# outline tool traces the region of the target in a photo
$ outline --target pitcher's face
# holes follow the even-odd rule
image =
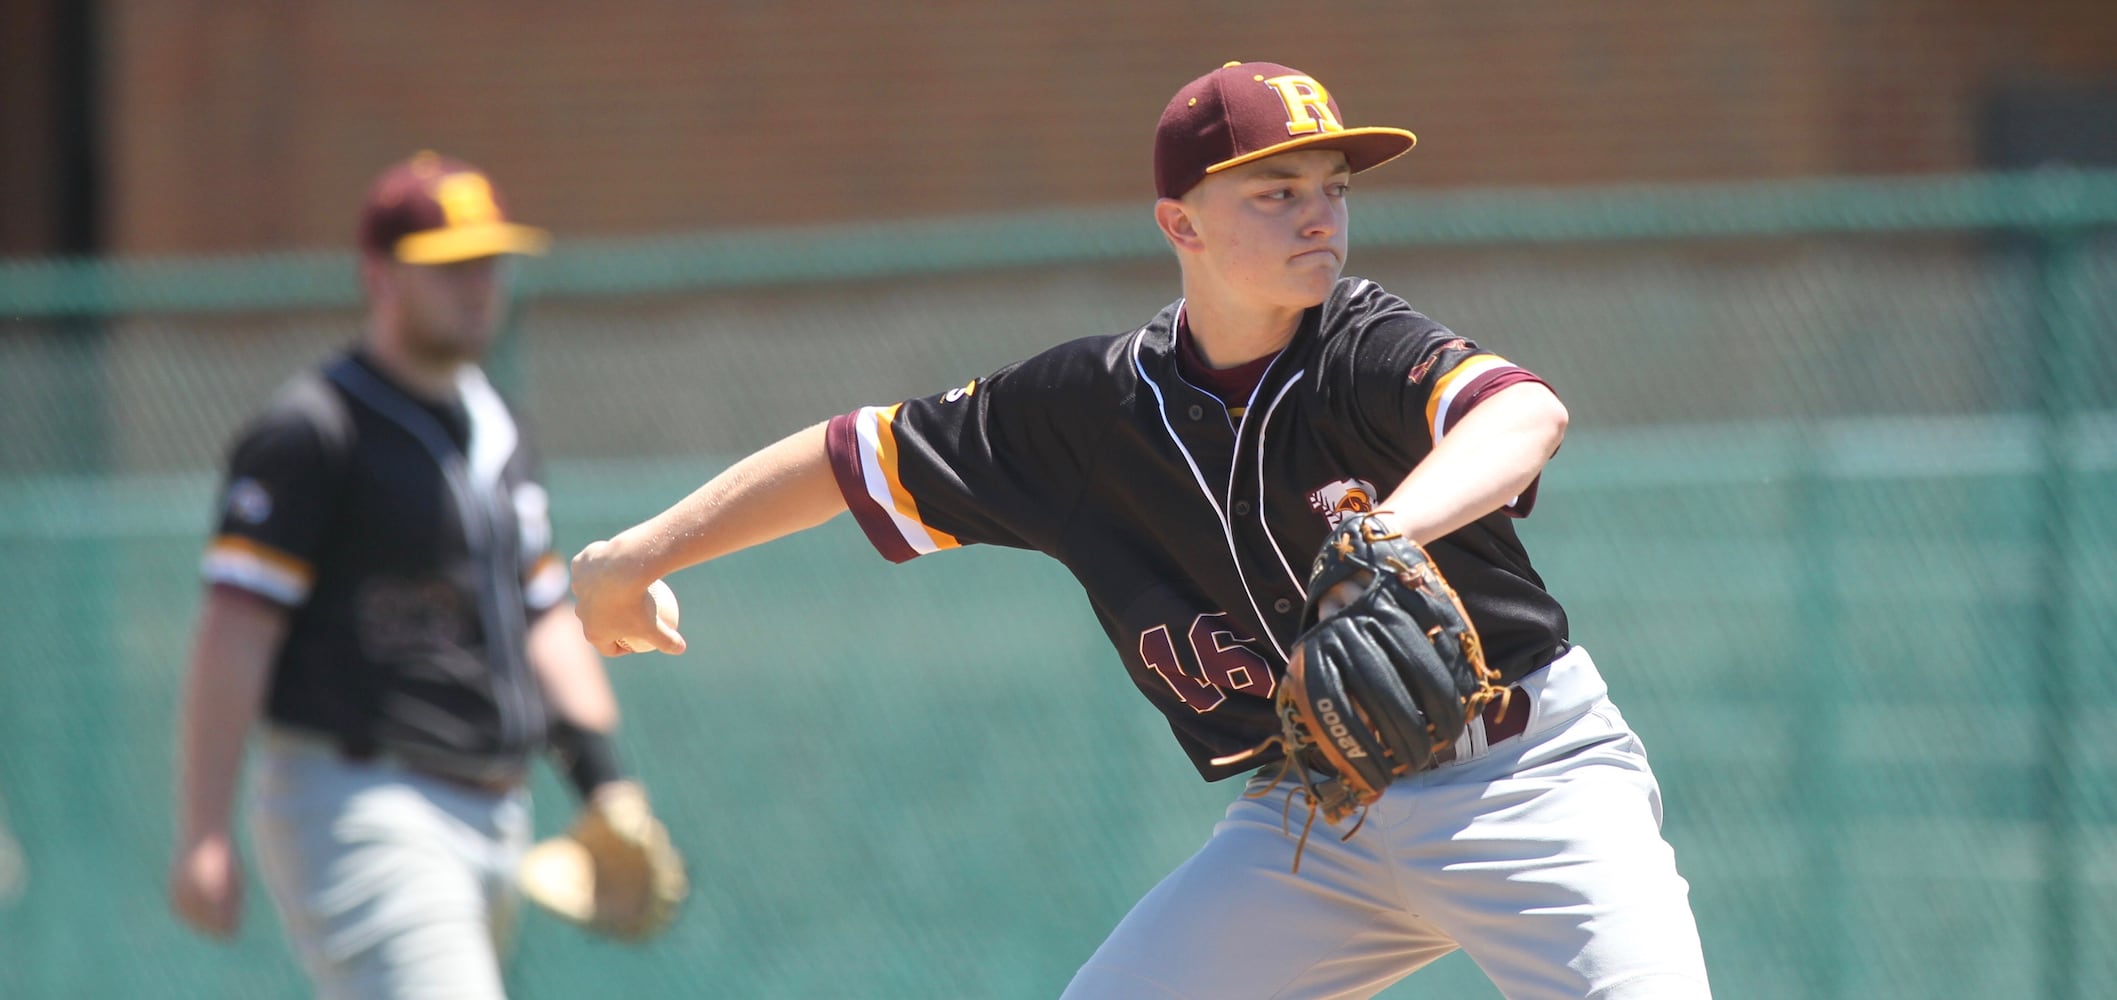
[[[1201,261],[1216,281],[1238,296],[1261,306],[1304,309],[1324,301],[1342,271],[1347,251],[1349,168],[1343,153],[1333,150],[1296,150],[1237,166],[1207,177],[1182,199],[1203,242]]]

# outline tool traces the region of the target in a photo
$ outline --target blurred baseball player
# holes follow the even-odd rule
[[[1349,127],[1321,82],[1286,65],[1234,62],[1186,84],[1164,110],[1155,136],[1156,222],[1182,264],[1183,296],[1136,331],[1072,341],[943,394],[849,412],[754,453],[660,515],[578,554],[573,585],[587,637],[608,654],[617,636],[655,634],[664,652],[683,649],[683,638],[647,616],[641,590],[655,577],[818,524],[849,508],[880,553],[895,561],[975,542],[1038,550],[1073,572],[1134,681],[1206,780],[1229,778],[1273,759],[1253,751],[1284,733],[1279,702],[1327,537],[1347,553],[1358,538],[1420,542],[1460,597],[1502,698],[1459,704],[1456,739],[1394,760],[1398,776],[1368,810],[1326,819],[1293,871],[1302,840],[1282,826],[1286,801],[1265,794],[1285,764],[1259,768],[1201,849],[1140,901],[1075,976],[1067,997],[1366,997],[1459,947],[1511,998],[1696,998],[1710,994],[1686,886],[1659,831],[1661,799],[1643,750],[1533,568],[1511,520],[1531,512],[1541,468],[1561,443],[1568,413],[1541,379],[1426,317],[1370,281],[1344,277],[1351,176],[1408,152],[1416,139],[1402,129]],[[1323,724],[1359,758],[1358,720],[1325,702]],[[1339,778],[1302,753],[1303,787],[1310,795]],[[1357,605],[1323,619],[1357,633],[1367,613]]]
[[[383,172],[371,190],[361,219],[361,273],[369,309],[360,346],[289,383],[233,443],[219,523],[202,568],[208,586],[196,631],[183,707],[178,840],[168,882],[172,909],[196,930],[221,938],[235,933],[243,884],[229,821],[246,738],[261,714],[260,757],[250,806],[251,838],[289,937],[321,997],[502,997],[500,959],[515,910],[517,863],[529,845],[532,821],[524,783],[532,753],[554,746],[592,813],[623,812],[639,837],[662,837],[635,782],[623,780],[610,740],[618,710],[599,659],[582,637],[566,601],[566,570],[553,553],[545,493],[511,412],[477,367],[500,328],[504,255],[542,252],[546,234],[508,221],[487,178],[469,165],[428,152]]]

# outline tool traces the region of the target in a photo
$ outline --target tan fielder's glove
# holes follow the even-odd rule
[[[540,842],[526,853],[518,869],[518,884],[526,898],[563,919],[597,933],[624,940],[642,941],[662,931],[675,917],[689,890],[683,858],[673,845],[663,824],[652,814],[643,787],[631,780],[604,784],[584,806],[569,832]]]

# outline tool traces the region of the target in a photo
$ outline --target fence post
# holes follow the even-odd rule
[[[1812,643],[1801,646],[1798,673],[1808,682],[1796,711],[1813,712],[1810,731],[1794,764],[1794,800],[1809,803],[1805,836],[1807,955],[1806,996],[1829,1000],[1850,995],[1847,980],[1859,947],[1859,926],[1850,916],[1854,898],[1843,854],[1854,794],[1849,788],[1842,699],[1813,694],[1835,690],[1856,674],[1844,661],[1843,604],[1850,597],[1840,583],[1843,530],[1835,513],[1840,489],[1828,429],[1821,424],[1814,401],[1804,401],[1795,499],[1796,533],[1794,566],[1814,574],[1796,588],[1795,614]]]
[[[2037,331],[2042,383],[2038,397],[2038,426],[2041,445],[2037,592],[2030,649],[2036,659],[2029,665],[2036,676],[2040,766],[2036,796],[2042,828],[2042,995],[2053,1000],[2072,1000],[2083,995],[2078,979],[2080,900],[2076,877],[2080,869],[2080,794],[2072,744],[2079,720],[2080,665],[2072,654],[2075,607],[2072,560],[2076,531],[2074,453],[2090,358],[2090,261],[2085,230],[2060,220],[2036,232]],[[2079,205],[2078,178],[2070,173],[2052,173],[2037,190],[2037,198],[2058,209]]]

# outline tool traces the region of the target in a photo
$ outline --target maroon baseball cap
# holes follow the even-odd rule
[[[545,230],[509,222],[499,196],[485,175],[470,164],[426,150],[386,170],[373,182],[362,212],[359,237],[361,250],[411,264],[442,264],[502,254],[543,254],[551,239]]]
[[[1265,62],[1230,62],[1182,87],[1165,108],[1156,131],[1155,171],[1159,197],[1179,198],[1212,173],[1279,153],[1306,148],[1342,150],[1353,173],[1363,171],[1400,156],[1415,146],[1417,136],[1406,130],[1383,127],[1345,128],[1337,103],[1316,79],[1286,66]]]

